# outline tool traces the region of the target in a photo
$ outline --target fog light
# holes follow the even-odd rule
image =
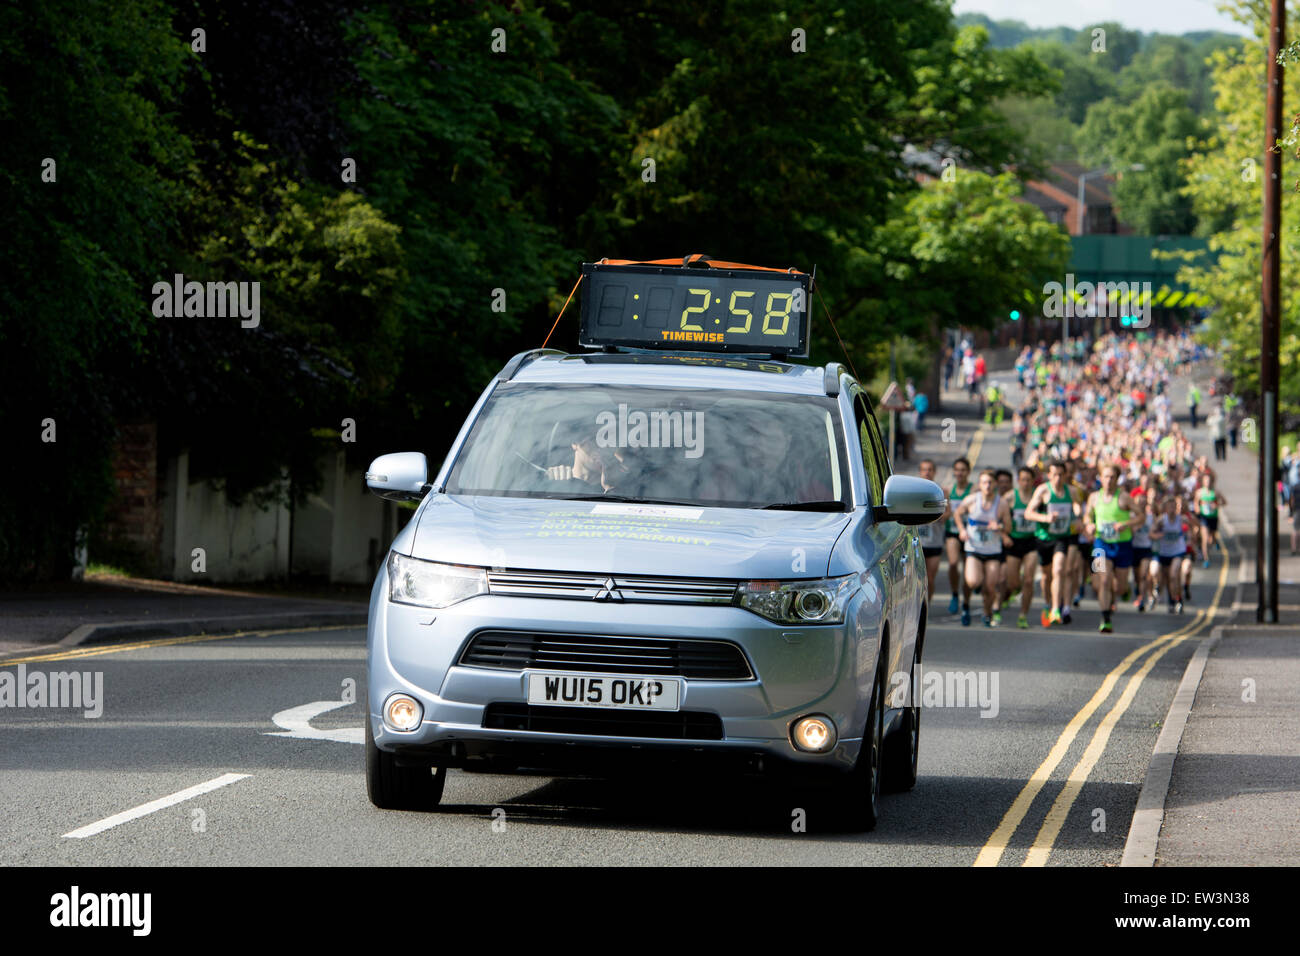
[[[400,731],[407,732],[413,730],[419,726],[422,716],[422,707],[416,700],[406,694],[395,694],[388,699],[385,705],[383,713],[385,722],[390,728]]]
[[[837,740],[837,735],[834,723],[827,716],[813,715],[799,719],[792,728],[792,741],[799,750],[816,753],[824,753],[833,748]]]

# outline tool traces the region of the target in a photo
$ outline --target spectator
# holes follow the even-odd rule
[[[913,405],[917,416],[916,423],[916,430],[919,432],[924,429],[924,423],[925,415],[928,410],[928,396],[923,392],[918,392],[913,402]]]
[[[1231,447],[1237,448],[1239,430],[1243,419],[1240,400],[1230,394],[1225,400],[1225,406],[1228,423],[1228,431]]]
[[[1300,512],[1300,448],[1297,448],[1294,454],[1290,455],[1288,463],[1284,467],[1283,473],[1284,479],[1284,485],[1289,487],[1288,496],[1288,503],[1293,517]],[[1284,448],[1284,454],[1288,450]]]
[[[1214,454],[1216,460],[1226,460],[1227,436],[1227,421],[1226,416],[1222,408],[1216,406],[1207,418],[1206,422],[1214,442]]]

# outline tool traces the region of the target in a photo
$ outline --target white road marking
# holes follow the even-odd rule
[[[250,774],[228,773],[219,777],[106,818],[63,835],[64,838],[84,838],[92,836],[119,825],[142,817],[251,776]]]
[[[353,728],[337,728],[330,730],[323,730],[312,727],[310,721],[320,715],[348,704],[350,702],[338,700],[329,700],[309,703],[275,713],[271,720],[278,726],[283,728],[283,732],[266,732],[266,735],[315,740],[324,740],[347,743],[360,744],[364,743],[364,726]]]

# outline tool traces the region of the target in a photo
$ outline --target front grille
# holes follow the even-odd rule
[[[722,580],[519,570],[488,571],[489,593],[510,596],[632,602],[731,605],[736,591],[736,582]]]
[[[702,680],[748,680],[754,677],[742,650],[736,644],[709,640],[679,640],[623,636],[521,632],[492,630],[478,632],[468,644],[460,659],[460,665],[512,670],[539,669],[604,673],[627,673],[650,676],[677,676]]]
[[[690,711],[668,712],[539,706],[513,702],[498,702],[486,706],[483,722],[483,728],[564,734],[694,740],[723,740],[722,722],[717,714]]]

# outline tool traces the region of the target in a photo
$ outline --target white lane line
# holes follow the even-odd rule
[[[337,728],[330,730],[317,729],[311,726],[310,721],[324,713],[348,705],[349,701],[333,700],[313,702],[277,712],[272,717],[272,721],[279,727],[283,728],[283,732],[265,732],[266,735],[315,740],[324,740],[347,743],[364,744],[364,726],[352,728]]]
[[[219,777],[106,818],[63,835],[64,838],[86,838],[131,821],[212,791],[251,776],[250,774],[228,773]]]

